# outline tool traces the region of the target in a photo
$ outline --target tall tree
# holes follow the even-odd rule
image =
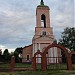
[[[17,49],[16,47],[15,52],[18,52],[18,54],[22,54],[22,49],[24,48],[20,47],[18,48]]]
[[[16,48],[14,52],[15,60],[17,62],[21,62],[22,58],[21,60],[21,57],[18,56],[21,56],[22,52],[22,48],[23,49],[21,46],[20,48]]]
[[[69,48],[71,50],[75,50],[75,28],[74,27],[70,28],[68,28],[68,27],[64,29],[64,33],[63,31],[61,37],[62,37],[60,41],[58,42],[61,44],[65,47]]]
[[[4,58],[5,62],[9,62],[10,58],[10,55],[8,49],[5,49],[3,53]]]

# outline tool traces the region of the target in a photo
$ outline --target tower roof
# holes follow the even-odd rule
[[[43,0],[41,0],[40,5],[44,5],[44,4]]]
[[[36,6],[39,7],[45,7],[49,9],[50,8],[46,5],[45,5],[43,0],[41,0],[40,5]]]

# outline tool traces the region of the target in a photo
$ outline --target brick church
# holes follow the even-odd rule
[[[23,48],[22,57],[22,62],[31,62],[32,60],[32,58],[37,51],[43,52],[47,46],[48,46],[53,43],[54,39],[53,31],[51,26],[50,25],[50,15],[49,10],[50,10],[48,6],[46,4],[45,6],[43,0],[41,0],[40,5],[37,6],[36,11],[36,22],[35,33],[32,39],[32,44],[28,46],[26,46]],[[61,56],[61,52],[57,52],[59,51],[55,49],[58,49],[55,47],[53,48],[52,48],[48,51],[47,56],[52,57],[56,57]],[[53,59],[49,59],[48,63],[54,63],[57,62]],[[42,61],[38,60],[37,59],[37,63],[40,63]],[[36,56],[39,57],[40,57],[40,55]]]

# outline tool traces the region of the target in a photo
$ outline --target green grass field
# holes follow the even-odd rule
[[[62,64],[58,65],[50,65],[46,66],[48,67],[48,70],[47,71],[43,71],[39,70],[41,69],[41,66],[39,65],[37,65],[38,67],[37,66],[38,70],[36,71],[21,71],[7,72],[0,72],[0,75],[75,75],[75,70],[71,71],[66,70],[67,67],[66,64]],[[26,67],[30,68],[31,66],[31,64],[23,64],[25,63],[21,64],[23,63],[18,63],[14,65],[16,66],[14,67]],[[0,64],[0,68],[9,68],[10,65],[8,64]],[[63,70],[58,70],[60,69],[65,69]],[[73,66],[75,66],[74,64]],[[61,66],[60,67],[60,65],[61,65]]]
[[[50,70],[48,71],[22,71],[10,72],[0,72],[0,75],[75,75],[75,71],[71,71],[63,70]]]
[[[30,64],[19,63],[15,63],[15,67],[32,67],[32,65]],[[0,68],[9,68],[10,66],[10,64],[8,63],[4,64],[0,64]]]

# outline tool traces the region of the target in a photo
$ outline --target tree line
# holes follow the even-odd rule
[[[70,28],[68,27],[66,28],[65,28],[61,35],[61,39],[59,40],[59,44],[60,44],[65,47],[69,49],[71,51],[73,51],[74,50],[75,52],[75,27]]]
[[[17,48],[16,48],[14,52],[9,53],[9,50],[7,49],[6,48],[2,54],[1,49],[0,52],[0,62],[10,62],[12,56],[15,56],[15,61],[16,63],[21,62],[22,62],[22,49],[24,48],[21,47]]]

